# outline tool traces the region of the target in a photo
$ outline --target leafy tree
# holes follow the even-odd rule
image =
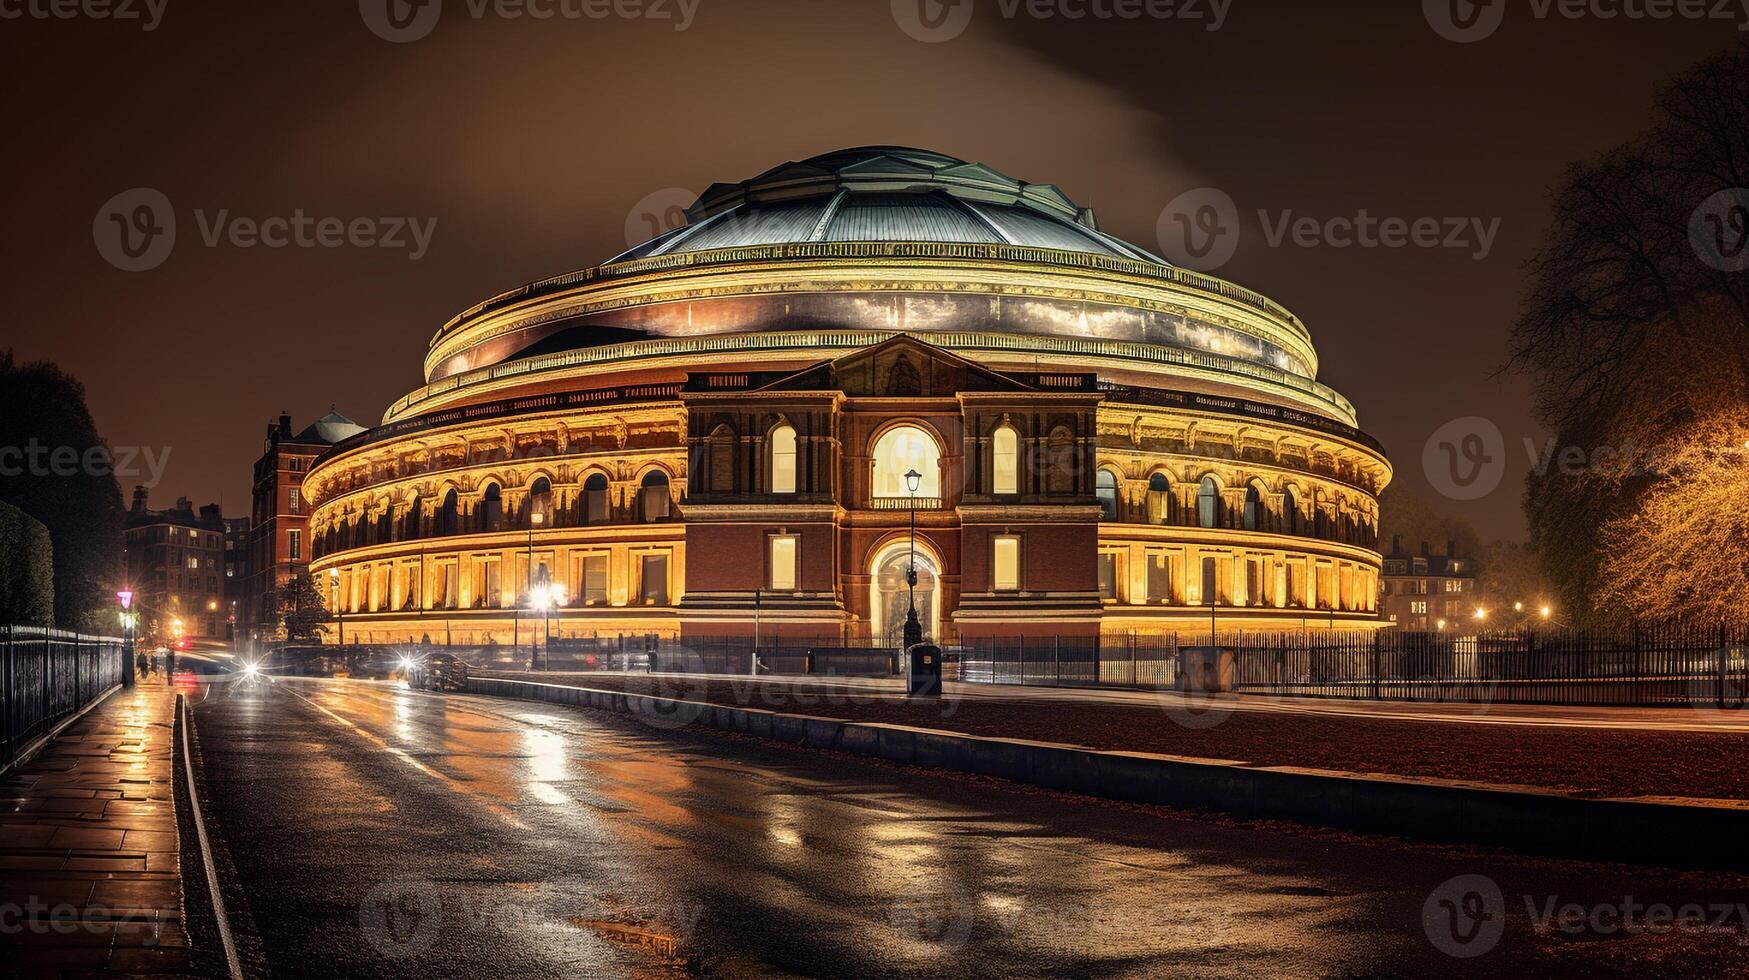
[[[280,587],[278,597],[280,627],[286,639],[292,642],[319,642],[327,633],[326,624],[332,619],[322,595],[307,570],[300,570]]]
[[[1685,434],[1660,463],[1660,473],[1632,512],[1607,524],[1601,534],[1605,557],[1600,572],[1602,598],[1643,620],[1679,619],[1744,628],[1749,620],[1749,512],[1744,500],[1749,491],[1749,409],[1705,419]]]
[[[48,361],[18,365],[10,351],[0,353],[0,448],[26,454],[0,472],[0,501],[11,504],[46,526],[53,548],[53,595],[55,624],[64,629],[114,632],[114,596],[122,550],[122,497],[117,481],[108,468],[108,454],[90,416],[82,384]],[[71,453],[79,461],[71,466],[55,463],[54,452],[66,460]],[[85,465],[101,450],[102,466]]]
[[[42,524],[10,505],[0,504],[0,624],[20,626],[52,626],[54,622],[52,556],[52,547],[47,530]]]
[[[1534,474],[1526,484],[1525,505],[1534,547],[1567,609],[1598,619],[1620,617],[1622,592],[1606,583],[1605,567],[1620,537],[1604,533],[1630,515],[1646,512],[1648,494],[1673,491],[1651,462],[1687,445],[1697,427],[1742,409],[1749,376],[1749,260],[1749,199],[1733,197],[1735,189],[1749,186],[1749,41],[1673,82],[1658,98],[1658,115],[1650,131],[1592,164],[1571,166],[1555,195],[1551,236],[1533,264],[1533,285],[1515,332],[1512,366],[1534,378],[1540,415],[1564,445],[1608,452],[1608,464]],[[1691,532],[1721,533],[1722,528],[1690,525]],[[1724,548],[1724,539],[1696,544]]]
[[[1478,556],[1481,549],[1481,539],[1473,524],[1465,518],[1439,512],[1424,499],[1399,483],[1387,487],[1380,497],[1380,531],[1382,547],[1389,549],[1394,537],[1400,537],[1403,549],[1410,554],[1416,553],[1423,542],[1427,543],[1435,553],[1443,553],[1449,543],[1455,542],[1460,555]]]

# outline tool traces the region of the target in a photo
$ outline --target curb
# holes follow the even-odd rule
[[[1218,811],[1246,818],[1277,820],[1430,841],[1494,846],[1531,853],[1670,866],[1749,871],[1749,850],[1737,845],[1749,832],[1749,801],[1642,798],[1589,798],[1533,787],[1286,767],[1261,767],[1245,762],[1090,749],[1070,745],[979,736],[881,723],[860,722],[554,684],[471,677],[468,692],[605,710],[636,716],[657,728],[707,727],[908,764],[996,777],[1041,787],[1126,802]]]

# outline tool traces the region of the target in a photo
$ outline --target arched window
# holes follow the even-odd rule
[[[992,456],[992,493],[1000,495],[1019,494],[1019,444],[1018,433],[1011,425],[1004,423],[995,430],[991,438]]]
[[[670,501],[669,480],[666,474],[660,470],[653,470],[643,479],[641,491],[641,517],[644,522],[655,522],[669,518]]]
[[[1163,474],[1157,473],[1150,476],[1147,501],[1149,524],[1164,525],[1171,522],[1172,514],[1170,480]]]
[[[1118,517],[1118,479],[1116,474],[1106,469],[1100,469],[1097,474],[1096,494],[1101,510],[1101,519],[1105,521],[1116,521]]]
[[[1076,485],[1075,448],[1074,436],[1067,427],[1059,426],[1050,433],[1048,449],[1048,485],[1051,493],[1076,493],[1079,489]]]
[[[583,489],[584,505],[584,521],[588,524],[605,523],[608,519],[608,503],[609,481],[604,474],[597,472],[586,478]]]
[[[871,453],[873,461],[873,498],[908,498],[911,494],[904,475],[915,470],[921,478],[915,495],[924,498],[939,498],[941,494],[940,467],[940,449],[931,435],[917,426],[901,425],[887,430],[876,442]]]
[[[1300,518],[1297,498],[1292,488],[1284,488],[1282,510],[1282,529],[1284,533],[1296,535],[1300,533]]]
[[[402,520],[402,529],[401,536],[402,540],[416,540],[421,536],[422,502],[418,491],[411,491]]]
[[[442,535],[452,535],[457,532],[459,520],[459,503],[457,491],[451,487],[446,494],[436,516],[437,534]]]
[[[792,494],[797,492],[797,437],[795,429],[787,424],[782,424],[772,430],[769,437],[770,465],[770,491],[775,494]]]
[[[491,483],[485,488],[480,516],[480,528],[486,532],[496,532],[504,529],[504,515],[501,488],[495,483]]]
[[[1207,476],[1201,482],[1198,493],[1197,513],[1198,517],[1198,526],[1202,528],[1217,528],[1220,522],[1220,493],[1218,484],[1212,476]]]
[[[394,540],[394,534],[395,526],[393,518],[393,504],[385,500],[376,522],[377,543],[388,543]]]
[[[1247,487],[1244,504],[1243,519],[1244,530],[1254,531],[1259,530],[1263,522],[1264,514],[1262,497],[1256,486],[1252,485]]]
[[[550,527],[553,523],[553,499],[551,483],[545,476],[536,479],[531,486],[529,494],[529,508],[531,525],[541,527]]]

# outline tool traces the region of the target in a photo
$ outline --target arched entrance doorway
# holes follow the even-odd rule
[[[871,618],[875,638],[895,646],[901,645],[910,596],[905,574],[910,561],[908,541],[899,539],[879,549],[871,563]],[[925,549],[920,539],[916,553],[917,580],[915,592],[917,612],[926,639],[933,640],[939,637],[940,613],[939,562],[932,552]]]

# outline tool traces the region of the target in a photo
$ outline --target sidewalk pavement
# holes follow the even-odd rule
[[[48,977],[189,974],[195,972],[183,924],[178,835],[173,788],[175,690],[158,678],[114,693],[0,782],[0,977]]]

